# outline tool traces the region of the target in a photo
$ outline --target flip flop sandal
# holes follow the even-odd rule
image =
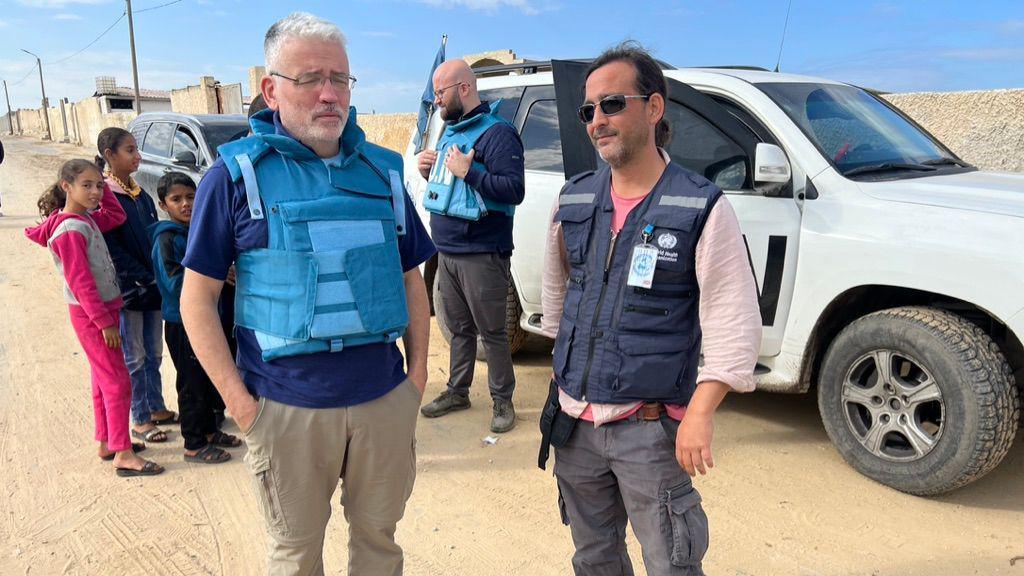
[[[187,462],[191,462],[203,464],[217,464],[229,461],[232,455],[225,451],[215,447],[211,444],[207,444],[194,455],[185,454],[183,459]]]
[[[241,439],[235,436],[218,430],[214,433],[209,441],[210,445],[221,447],[232,448],[240,447],[243,443]]]
[[[135,430],[131,430],[131,436],[137,439],[152,443],[158,443],[167,442],[168,438],[166,432],[158,428],[154,428],[146,432],[140,432]],[[162,434],[162,439],[158,436]]]
[[[116,468],[116,476],[123,477],[154,476],[162,473],[166,470],[162,466],[151,461],[146,461],[142,469],[140,470],[125,468]]]
[[[171,411],[171,416],[159,419],[152,419],[151,422],[152,423],[159,426],[161,425],[180,424],[180,415],[175,412]]]
[[[143,443],[132,443],[132,448],[134,453],[139,453],[146,450],[146,445]],[[114,459],[116,452],[112,452],[105,456],[101,456],[100,459],[104,461],[111,461]]]

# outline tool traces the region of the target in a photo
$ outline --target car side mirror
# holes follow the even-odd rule
[[[783,150],[777,145],[765,143],[758,143],[755,150],[754,183],[756,189],[770,196],[779,194],[791,180],[791,166]]]
[[[174,164],[188,167],[195,167],[197,164],[197,158],[193,152],[186,150],[175,153],[172,161]]]

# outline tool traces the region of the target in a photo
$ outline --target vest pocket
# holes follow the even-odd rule
[[[369,332],[379,334],[390,332],[403,332],[408,322],[408,314],[404,286],[404,281],[398,254],[392,244],[376,244],[351,249],[345,253],[345,267],[360,318],[365,329]]]
[[[684,567],[699,566],[707,550],[709,543],[708,519],[701,505],[701,497],[693,487],[691,482],[687,482],[677,487],[667,490],[667,501],[666,506],[672,533],[672,546],[671,561],[674,566]]]
[[[564,376],[568,365],[569,351],[573,343],[575,330],[575,326],[570,322],[563,319],[560,324],[553,352],[553,371],[560,376]]]
[[[241,326],[266,333],[280,338],[300,340],[308,339],[314,309],[315,291],[309,288],[316,285],[317,267],[313,254],[264,249],[245,251],[239,255],[236,267],[237,279],[235,304],[236,308],[236,323]]]
[[[586,250],[591,232],[595,207],[591,204],[585,205],[570,205],[561,208],[556,212],[554,220],[561,223],[563,236],[567,252],[569,262],[575,264],[582,264],[585,260]]]
[[[624,401],[636,399],[659,400],[670,400],[678,397],[680,393],[677,383],[681,372],[690,360],[689,356],[690,340],[687,335],[673,334],[659,337],[632,335],[618,335],[618,348],[620,364],[616,386],[617,394]]]

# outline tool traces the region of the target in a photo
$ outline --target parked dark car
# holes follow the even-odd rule
[[[173,170],[189,174],[197,184],[207,170],[218,158],[217,148],[221,145],[247,135],[250,129],[245,115],[192,115],[164,112],[142,114],[130,122],[127,129],[135,136],[142,158],[139,169],[134,178],[155,200],[157,183],[164,174]]]

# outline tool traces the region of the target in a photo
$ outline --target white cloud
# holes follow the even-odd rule
[[[1001,33],[1009,35],[1021,34],[1024,33],[1024,19],[1012,19],[1003,21],[998,24],[998,28]]]
[[[551,5],[544,8],[539,8],[529,0],[417,0],[420,2],[428,5],[447,9],[464,8],[492,13],[497,13],[499,9],[508,7],[516,9],[526,15],[536,15],[543,11],[547,11],[557,9]]]
[[[1024,61],[1024,48],[971,48],[969,49],[961,49],[947,50],[940,55],[953,60],[959,60],[977,62],[1015,62]]]
[[[61,20],[74,21],[84,19],[80,16],[75,14],[67,13],[60,13],[54,16],[54,20]]]
[[[36,8],[55,9],[62,8],[68,5],[80,4],[87,5],[95,5],[111,3],[114,0],[17,0],[23,5]]]
[[[0,20],[0,28],[2,28],[8,26],[8,25],[4,20]]]

